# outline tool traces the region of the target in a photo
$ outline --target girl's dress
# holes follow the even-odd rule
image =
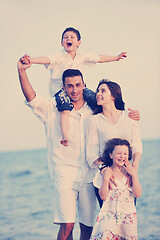
[[[116,178],[115,179],[117,186],[112,183],[112,190],[110,190],[107,199],[105,200],[97,218],[90,240],[123,240],[121,239],[130,240],[138,240],[137,233],[137,221],[136,208],[134,202],[134,197],[132,193],[132,188],[127,186],[127,177],[124,177],[120,179]],[[93,181],[95,187],[99,188],[99,190],[102,185],[103,179],[102,173],[98,172],[95,177]]]

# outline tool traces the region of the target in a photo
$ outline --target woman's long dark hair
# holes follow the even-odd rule
[[[98,88],[99,90],[100,85],[105,84],[107,85],[110,91],[112,96],[113,96],[116,109],[119,110],[125,110],[125,104],[122,98],[122,94],[120,86],[115,82],[110,81],[106,79],[104,79],[100,81],[97,87],[96,92],[97,94],[98,92]],[[98,105],[96,110],[95,110],[94,114],[97,114],[103,111],[101,105]]]

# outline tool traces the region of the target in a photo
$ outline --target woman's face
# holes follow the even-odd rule
[[[102,105],[102,106],[106,104],[108,104],[112,102],[114,102],[114,100],[113,96],[112,96],[110,91],[107,85],[105,84],[101,84],[98,89],[97,96],[96,94],[97,105]]]

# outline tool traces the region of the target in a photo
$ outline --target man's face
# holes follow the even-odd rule
[[[82,80],[81,76],[76,76],[72,77],[66,77],[65,79],[65,83],[64,90],[65,90],[67,94],[73,102],[77,102],[83,100],[83,90],[85,87],[85,85],[83,81]]]

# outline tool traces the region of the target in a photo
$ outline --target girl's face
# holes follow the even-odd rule
[[[113,96],[112,96],[110,91],[107,85],[105,84],[101,84],[98,89],[98,91],[96,97],[97,103],[98,105],[102,105],[102,106],[106,104],[108,104],[112,102],[113,104],[114,100]]]
[[[120,166],[120,167],[124,165],[125,160],[128,160],[129,156],[129,151],[128,146],[124,145],[119,145],[115,146],[115,147],[113,151],[110,155],[110,156],[113,161],[113,166]]]

